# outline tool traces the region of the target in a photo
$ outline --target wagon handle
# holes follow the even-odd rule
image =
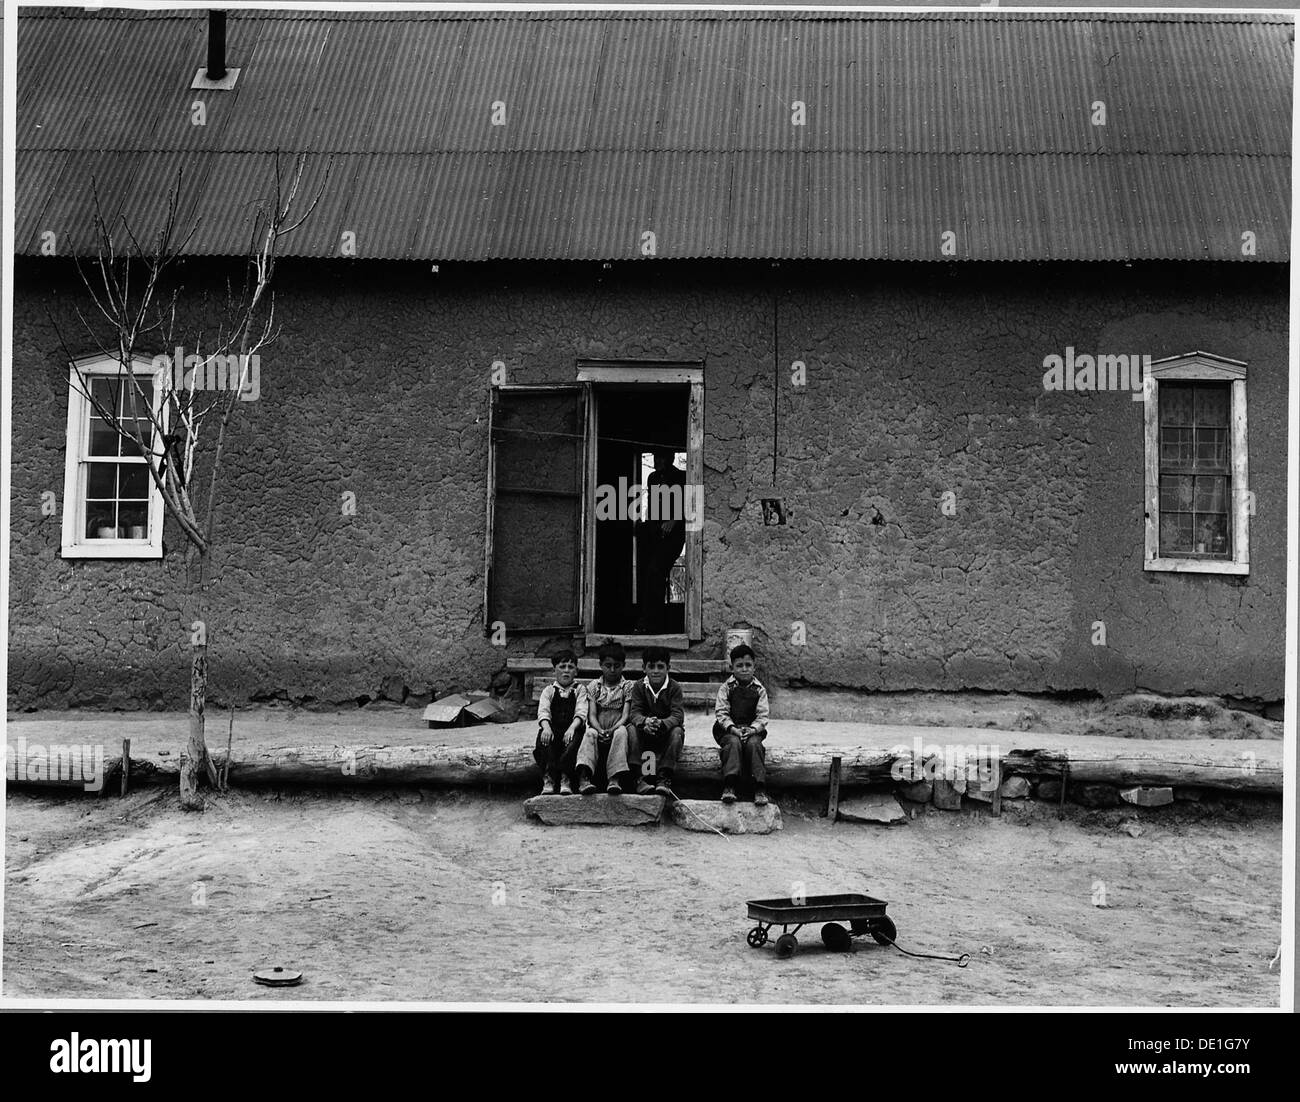
[[[959,968],[967,967],[971,954],[965,953],[955,957],[942,955],[911,952],[898,945],[895,940],[888,938],[882,933],[880,937],[885,937],[887,943],[902,953],[911,957],[917,958],[934,959],[955,962]]]

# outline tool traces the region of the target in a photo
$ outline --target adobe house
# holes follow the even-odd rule
[[[154,226],[179,168],[195,233],[186,247],[184,310],[198,312],[236,276],[275,151],[306,152],[322,203],[287,243],[275,286],[281,338],[261,359],[257,399],[240,403],[220,500],[211,634],[212,693],[226,699],[356,700],[480,687],[503,662],[614,634],[638,646],[655,637],[709,669],[734,626],[752,630],[768,684],[887,690],[1211,693],[1271,702],[1283,698],[1292,24],[1289,15],[723,13],[232,13],[218,41],[204,12],[19,10],[9,706],[184,704],[189,626],[180,610],[181,538],[122,458],[91,455],[92,417],[71,382],[54,323],[70,334],[88,300],[69,255],[90,243],[92,177],[106,210],[135,228]],[[596,513],[612,487],[641,479],[654,448],[666,448],[700,498],[652,625],[637,622],[645,587],[630,519]]]

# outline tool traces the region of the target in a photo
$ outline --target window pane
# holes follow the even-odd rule
[[[116,538],[116,502],[87,502],[87,513],[86,538]]]
[[[147,524],[148,506],[144,503],[135,503],[125,502],[120,505],[118,516],[119,534],[125,538],[142,539],[147,538]]]
[[[88,465],[87,484],[87,499],[111,499],[117,496],[116,489],[117,464],[109,463],[92,463]]]
[[[1204,428],[1198,427],[1195,431],[1195,464],[1199,467],[1207,466],[1225,468],[1227,463],[1227,449],[1228,443],[1227,428]]]
[[[1160,554],[1165,555],[1187,553],[1193,551],[1193,517],[1191,513],[1169,512],[1162,512],[1160,524]]]
[[[1160,507],[1162,512],[1166,511],[1191,510],[1194,503],[1194,494],[1195,480],[1194,476],[1178,475],[1162,475],[1160,481]]]
[[[145,452],[152,450],[153,428],[151,422],[146,419],[123,422],[123,427],[127,432],[136,431],[140,433]],[[144,454],[134,441],[128,438],[122,438],[122,454],[128,456],[135,456]]]
[[[122,390],[122,415],[126,418],[148,418],[148,399],[140,394],[134,382],[124,383]],[[144,383],[146,396],[151,388],[152,383]]]
[[[1193,424],[1193,384],[1171,382],[1162,384],[1159,389],[1159,419],[1161,425],[1183,425],[1188,426]]]
[[[1195,405],[1196,421],[1197,425],[1226,426],[1228,422],[1228,384],[1216,383],[1195,385]]]
[[[1197,512],[1196,517],[1196,545],[1195,549],[1198,553],[1213,554],[1225,554],[1228,549],[1228,518],[1226,514],[1206,514]]]
[[[1227,513],[1227,478],[1222,476],[1195,476],[1195,498],[1194,507],[1197,512]]]
[[[102,406],[109,410],[117,413],[120,409],[121,380],[108,378],[91,378],[90,383],[91,393],[96,401]],[[92,403],[92,412],[96,411]]]
[[[1193,456],[1193,429],[1161,427],[1161,463],[1174,466],[1191,465]]]
[[[122,464],[119,477],[119,496],[124,499],[147,499],[150,482],[147,466],[140,464]],[[1207,505],[1207,509],[1212,507]]]
[[[89,454],[93,456],[117,456],[119,452],[118,448],[119,442],[117,433],[107,422],[96,417],[92,417],[90,424],[90,437]]]

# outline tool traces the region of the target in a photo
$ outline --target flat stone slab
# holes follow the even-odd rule
[[[880,823],[887,824],[906,821],[907,815],[895,797],[888,793],[874,793],[840,800],[838,807],[838,818],[850,822]]]
[[[766,834],[783,828],[780,810],[774,802],[760,808],[751,803],[738,802],[727,805],[718,801],[696,800],[678,800],[669,807],[672,822],[686,829],[701,832],[721,831],[727,834]]]
[[[569,825],[574,824],[624,826],[655,824],[661,821],[665,800],[663,796],[646,796],[630,795],[612,796],[605,794],[583,796],[575,794],[570,796],[538,795],[526,800],[524,806],[526,813],[549,825]]]

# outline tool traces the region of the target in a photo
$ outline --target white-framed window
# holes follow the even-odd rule
[[[1248,480],[1246,363],[1200,351],[1151,362],[1144,381],[1146,480],[1145,570],[1245,575],[1249,573],[1249,519],[1254,511]]]
[[[144,444],[160,457],[164,446],[141,399],[141,395],[115,359],[97,356],[70,363],[61,554],[66,558],[162,558],[163,499],[150,474],[146,458],[132,442],[123,439],[85,394],[88,388],[104,411],[112,410],[123,424],[135,423]],[[151,400],[155,418],[165,417],[162,371],[141,356],[133,360],[133,371]]]

